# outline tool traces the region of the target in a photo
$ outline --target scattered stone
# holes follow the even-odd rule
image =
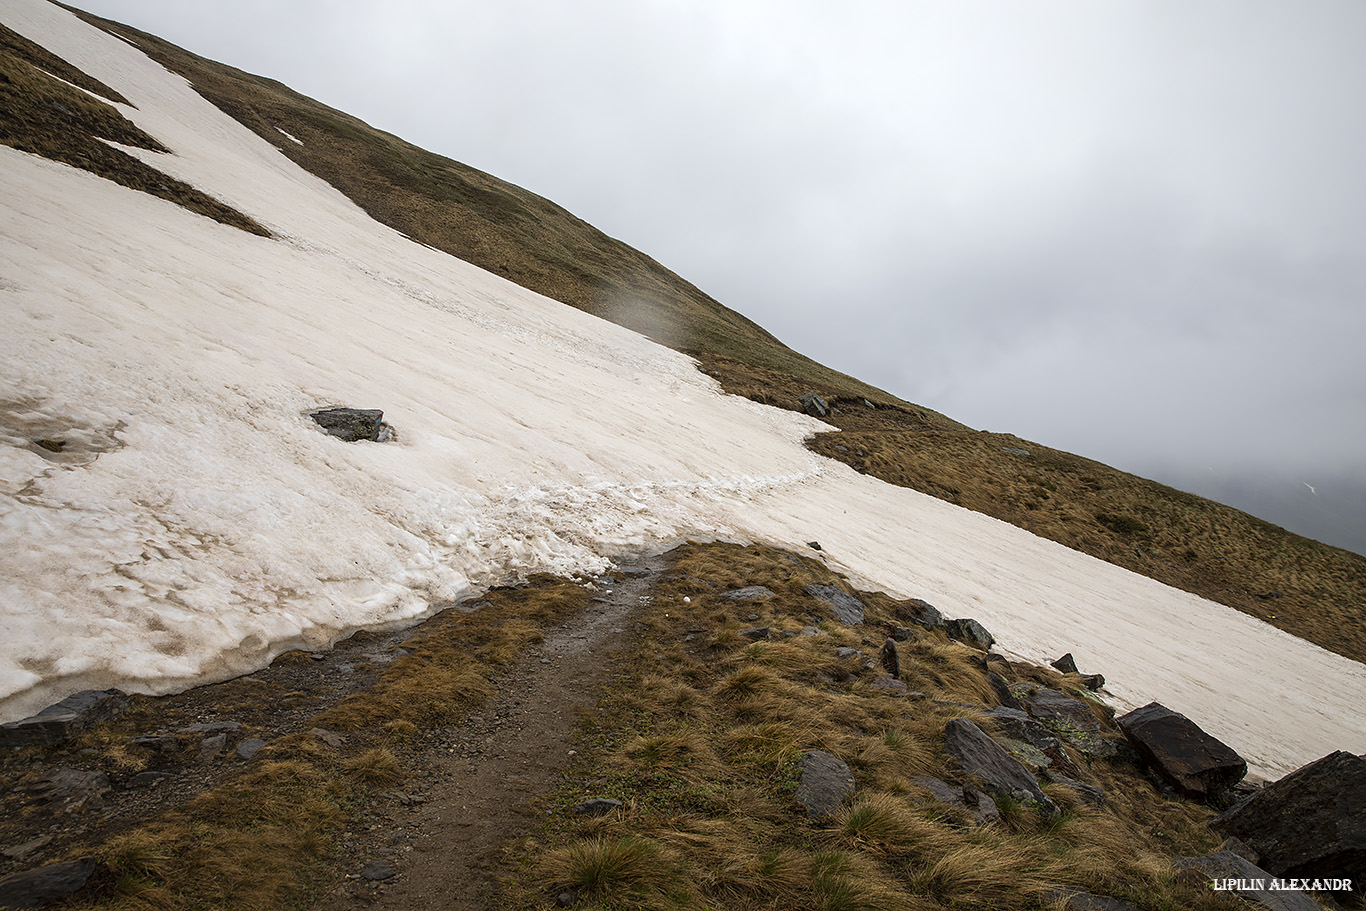
[[[829,412],[828,404],[819,396],[813,392],[807,392],[799,397],[799,401],[802,406],[803,412],[811,416],[822,418],[828,416]]]
[[[4,849],[3,855],[13,860],[20,861],[44,847],[52,841],[52,836],[44,835],[19,845]]]
[[[201,723],[191,725],[184,728],[180,729],[179,733],[198,733],[211,734],[235,732],[240,729],[241,723],[228,721],[230,722],[223,722]]]
[[[802,628],[800,635],[804,637],[812,637],[820,635],[821,631],[818,627],[807,625]]]
[[[226,733],[222,733],[203,738],[200,745],[198,758],[200,762],[209,762],[218,759],[226,745]]]
[[[752,641],[771,640],[771,628],[767,626],[747,629],[741,631],[740,636]]]
[[[1215,830],[1240,839],[1260,856],[1259,863],[1274,875],[1293,878],[1311,877],[1352,879],[1359,889],[1366,889],[1366,758],[1338,750],[1287,775],[1218,816],[1210,823]]]
[[[577,903],[578,897],[576,893],[572,891],[565,891],[556,896],[556,907],[570,907]]]
[[[575,815],[586,816],[600,816],[622,806],[622,801],[609,798],[593,798],[575,806],[572,811]]]
[[[96,867],[96,861],[92,856],[46,866],[9,876],[0,881],[0,908],[36,908],[49,901],[71,895],[81,889],[92,875]]]
[[[726,593],[722,597],[735,601],[743,601],[766,600],[775,596],[774,592],[765,586],[756,585],[734,590]]]
[[[133,788],[149,787],[154,786],[172,777],[169,773],[150,771],[145,771],[132,776],[127,783],[128,787]]]
[[[856,648],[845,646],[835,648],[835,656],[841,659],[845,659],[862,656],[862,652]]]
[[[880,663],[890,676],[896,679],[900,679],[900,665],[895,640],[889,637],[885,641],[880,651],[879,656]]]
[[[831,610],[839,621],[848,626],[860,625],[863,621],[864,605],[858,598],[833,585],[813,584],[805,585],[804,591]]]
[[[1056,889],[1045,896],[1045,900],[1051,903],[1062,902],[1066,911],[1144,911],[1137,906],[1108,896],[1100,896],[1087,892],[1068,889]]]
[[[829,753],[821,750],[812,750],[805,753],[799,762],[800,773],[796,799],[806,810],[809,818],[818,819],[833,813],[847,797],[853,794],[856,786],[852,773],[846,763]]]
[[[944,627],[948,635],[954,639],[988,652],[995,641],[993,636],[976,620],[969,618],[946,620]]]
[[[383,427],[382,419],[383,411],[346,408],[339,407],[321,410],[310,414],[314,421],[328,434],[347,442],[366,441],[378,441]]]
[[[266,745],[265,741],[261,739],[250,739],[238,745],[236,749],[236,754],[241,758],[245,760],[250,760],[256,755],[258,751]]]
[[[397,876],[397,871],[384,860],[372,860],[365,865],[360,874],[361,879],[371,882],[380,882],[390,880]]]
[[[959,717],[948,722],[945,728],[945,750],[956,759],[964,772],[980,779],[989,793],[998,796],[1008,796],[1025,804],[1042,810],[1049,815],[1055,815],[1059,810],[1042,791],[1033,775],[972,721]]]
[[[1097,786],[1048,770],[1044,770],[1041,775],[1049,783],[1064,786],[1076,792],[1083,802],[1094,808],[1103,808],[1107,802],[1104,790]]]
[[[29,785],[27,790],[39,798],[47,800],[55,807],[65,812],[74,812],[103,806],[103,795],[110,790],[110,781],[103,772],[82,770],[62,767],[57,769],[48,776]]]
[[[0,747],[20,747],[61,743],[84,731],[94,724],[119,715],[129,704],[129,698],[116,688],[102,691],[86,690],[72,695],[28,718],[0,725]]]
[[[999,810],[990,796],[969,785],[959,786],[951,785],[939,779],[927,776],[918,776],[912,780],[929,791],[935,800],[966,811],[972,816],[977,824],[986,824],[999,818]]]
[[[896,696],[903,696],[907,694],[908,688],[904,682],[889,676],[878,676],[871,685],[873,689]]]
[[[918,616],[911,621],[927,629],[943,629],[946,622],[941,612],[931,604],[920,599],[911,599],[905,603],[918,611]]]
[[[1154,702],[1133,711],[1117,719],[1120,729],[1139,754],[1165,779],[1184,795],[1225,805],[1232,788],[1246,775],[1247,764],[1234,750],[1200,728],[1185,716]]]
[[[889,636],[893,641],[904,642],[912,640],[914,633],[909,627],[894,627],[889,627]]]
[[[1179,872],[1190,871],[1190,875],[1211,881],[1211,885],[1219,885],[1222,891],[1234,891],[1243,898],[1273,911],[1318,911],[1319,905],[1301,891],[1269,890],[1273,877],[1265,870],[1230,852],[1218,852],[1206,856],[1180,858],[1173,863],[1173,869]]]
[[[1109,759],[1115,755],[1115,747],[1101,735],[1102,725],[1087,703],[1080,701],[1065,693],[1050,688],[1016,683],[1010,690],[1026,712],[1059,737],[1090,756]]]
[[[1068,652],[1058,659],[1050,663],[1052,667],[1066,674],[1078,674],[1079,671],[1072,654]]]
[[[334,747],[339,747],[343,745],[345,741],[345,737],[339,734],[319,728],[314,728],[309,732],[314,736],[321,740],[328,745]],[[544,660],[546,664],[549,662]]]

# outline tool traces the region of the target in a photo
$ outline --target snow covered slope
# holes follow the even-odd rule
[[[929,600],[950,615],[981,619],[1009,651],[1038,661],[1071,650],[1084,668],[1104,672],[1122,704],[1157,700],[1187,713],[1242,752],[1262,774],[1278,774],[1338,748],[1366,753],[1366,669],[1230,610],[905,488],[893,487],[811,454],[800,443],[820,423],[723,394],[682,355],[410,241],[377,223],[135,50],[43,0],[0,0],[4,22],[130,98],[125,114],[174,153],[131,152],[252,216],[276,235],[259,238],[62,165],[0,147],[0,610],[0,719],[17,718],[73,690],[100,685],[157,693],[255,668],[286,647],[323,645],[355,627],[403,623],[516,573],[595,571],[620,550],[665,547],[688,536],[760,540],[795,547],[819,538],[832,565],[868,586]],[[383,409],[399,435],[394,443],[348,445],[321,433],[306,412],[333,404]],[[39,438],[68,442],[58,454],[33,444]]]

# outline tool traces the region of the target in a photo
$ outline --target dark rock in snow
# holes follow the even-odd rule
[[[774,597],[775,593],[770,589],[761,585],[755,585],[727,592],[722,596],[728,599],[738,601],[765,600]]]
[[[813,584],[805,585],[804,591],[830,609],[841,623],[850,626],[863,623],[864,605],[858,598],[833,585]]]
[[[65,741],[89,728],[93,724],[117,716],[129,705],[128,696],[115,689],[101,691],[87,690],[72,695],[28,718],[0,725],[0,747],[18,747],[55,744]]]
[[[49,901],[71,895],[84,886],[96,868],[96,861],[92,856],[46,866],[6,877],[0,881],[0,908],[22,909],[39,907]]]
[[[1165,779],[1184,795],[1217,803],[1226,802],[1232,789],[1246,774],[1246,763],[1234,750],[1200,728],[1188,718],[1157,703],[1151,703],[1116,719],[1120,729],[1139,754]]]
[[[1265,870],[1230,852],[1219,852],[1205,856],[1180,858],[1173,863],[1173,869],[1179,872],[1191,870],[1191,875],[1212,881],[1212,885],[1225,885],[1242,897],[1272,911],[1318,911],[1319,905],[1301,891],[1273,890],[1269,888],[1273,877]]]
[[[1060,658],[1050,663],[1052,667],[1063,673],[1077,674],[1079,671],[1071,652],[1065,654]]]
[[[1338,750],[1270,784],[1213,820],[1211,825],[1215,830],[1240,839],[1260,856],[1260,865],[1275,875],[1292,878],[1331,878],[1352,879],[1359,889],[1366,889],[1366,758]]]
[[[346,408],[341,407],[321,410],[310,414],[316,423],[328,434],[348,442],[353,442],[365,440],[378,442],[384,426],[382,422],[383,411]]]
[[[957,759],[963,771],[980,779],[989,793],[1007,796],[1052,815],[1058,812],[1057,807],[1042,791],[1033,775],[1019,762],[969,719],[959,718],[948,722],[945,729],[945,751]]]
[[[952,638],[987,652],[995,642],[994,637],[976,620],[969,618],[946,620],[945,631]]]
[[[879,653],[879,659],[882,666],[893,679],[900,679],[900,666],[895,640],[889,637],[885,641]]]
[[[821,750],[812,750],[804,754],[799,762],[800,773],[796,799],[806,810],[809,818],[814,819],[822,818],[834,812],[849,795],[853,794],[856,785],[852,773],[846,763],[829,753]]]
[[[812,542],[807,542],[807,546],[817,551],[822,551],[822,547],[819,542],[815,541],[810,541]]]
[[[802,406],[802,410],[808,415],[821,418],[826,417],[829,413],[829,408],[827,403],[819,396],[813,392],[808,392],[799,397],[799,401]]]

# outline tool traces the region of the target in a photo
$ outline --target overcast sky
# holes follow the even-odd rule
[[[529,188],[642,250],[812,357],[979,428],[1013,433],[1146,474],[1277,468],[1313,484],[1362,469],[1366,430],[1366,5],[1357,0],[1122,2],[711,0],[389,0],[383,4],[353,0],[76,0],[82,7],[158,34],[191,50],[282,82],[406,139]]]

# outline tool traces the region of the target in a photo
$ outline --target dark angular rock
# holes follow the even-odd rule
[[[984,628],[978,621],[970,618],[947,620],[944,628],[951,638],[988,652],[995,641],[991,633]]]
[[[369,410],[346,408],[330,408],[311,413],[311,417],[328,434],[348,442],[354,442],[363,440],[376,441],[381,434],[383,411],[379,410]]]
[[[864,605],[858,598],[833,585],[813,584],[806,585],[804,589],[807,594],[819,601],[832,611],[840,622],[849,626],[858,625],[863,622]]]
[[[1028,744],[1039,750],[1051,760],[1050,768],[1075,776],[1081,774],[1067,754],[1062,742],[1049,730],[1022,710],[1002,706],[991,709],[986,713],[1001,734]]]
[[[988,680],[1001,706],[1017,710],[1023,710],[1022,706],[1011,691],[1009,683],[998,673],[988,670],[987,675]]]
[[[71,895],[83,887],[94,872],[97,864],[93,856],[51,865],[11,875],[0,881],[0,908],[13,909],[36,908],[49,901]]]
[[[1079,671],[1071,652],[1065,654],[1060,658],[1050,663],[1052,667],[1063,673],[1077,674]]]
[[[1081,676],[1081,683],[1088,689],[1094,691],[1100,690],[1105,684],[1105,677],[1100,674],[1086,674]]]
[[[600,816],[622,806],[622,801],[609,798],[593,798],[575,806],[572,811],[575,815],[586,816]]]
[[[0,725],[0,747],[20,747],[61,743],[82,732],[98,722],[117,716],[129,705],[129,698],[118,689],[100,691],[88,690],[74,694],[30,717]]]
[[[823,549],[819,542],[815,541],[810,541],[812,542],[807,542],[807,546],[817,551],[821,551]]]
[[[1101,735],[1102,724],[1087,704],[1067,694],[1050,688],[1016,684],[1011,690],[1025,711],[1059,737],[1090,756],[1109,758],[1115,754],[1115,747]]]
[[[239,744],[236,749],[236,754],[241,758],[245,760],[251,760],[266,744],[265,740],[258,739],[250,739]]]
[[[802,406],[803,412],[811,416],[822,418],[829,414],[829,408],[827,403],[819,396],[813,392],[808,392],[799,397],[799,401]]]
[[[969,719],[958,718],[948,722],[945,729],[945,751],[957,759],[963,771],[980,779],[988,793],[999,796],[1007,796],[1052,815],[1058,812],[1056,805],[1043,793],[1033,775],[1019,762]]]
[[[1260,856],[1260,865],[1277,876],[1296,878],[1351,878],[1359,889],[1366,889],[1366,758],[1338,750],[1270,784],[1214,819],[1211,824],[1217,831],[1240,839]]]
[[[911,621],[927,629],[940,629],[944,627],[946,622],[941,612],[932,605],[920,599],[910,599],[906,603],[916,611],[916,615]]]
[[[363,880],[374,882],[386,881],[397,877],[397,871],[385,861],[379,860],[372,860],[366,864],[360,875]]]
[[[738,589],[725,593],[723,597],[736,601],[742,601],[765,600],[774,597],[775,593],[770,589],[761,585],[757,585]]]
[[[209,762],[219,758],[226,745],[226,733],[221,733],[203,738],[200,744],[198,757],[200,762]]]
[[[58,768],[48,776],[29,785],[27,790],[41,799],[47,800],[56,808],[69,812],[97,808],[103,805],[103,796],[111,787],[108,777],[102,772],[67,768]]]
[[[894,627],[889,627],[889,637],[895,641],[902,642],[909,641],[913,638],[914,634],[910,628],[904,627]]]
[[[752,641],[771,640],[771,628],[767,626],[741,630],[740,636]]]
[[[1211,886],[1231,887],[1220,891],[1233,891],[1245,899],[1273,911],[1319,911],[1319,905],[1302,892],[1270,889],[1272,877],[1267,871],[1230,852],[1218,852],[1206,856],[1180,858],[1173,863],[1173,869],[1179,872],[1190,871],[1192,875],[1210,880]]]
[[[1247,764],[1234,750],[1200,728],[1188,718],[1157,703],[1151,703],[1116,719],[1120,729],[1139,754],[1165,779],[1184,795],[1218,804],[1226,802],[1232,789],[1246,774]]]
[[[821,750],[812,750],[804,754],[799,762],[799,780],[795,799],[806,809],[809,818],[816,819],[826,817],[835,811],[847,797],[853,794],[856,786],[852,773],[846,763],[829,753]]]
[[[131,788],[152,787],[173,777],[168,773],[151,771],[144,771],[133,776],[127,781],[127,786]]]
[[[882,666],[892,678],[899,679],[900,675],[899,659],[895,641],[890,637],[885,640],[879,654],[879,659]]]

